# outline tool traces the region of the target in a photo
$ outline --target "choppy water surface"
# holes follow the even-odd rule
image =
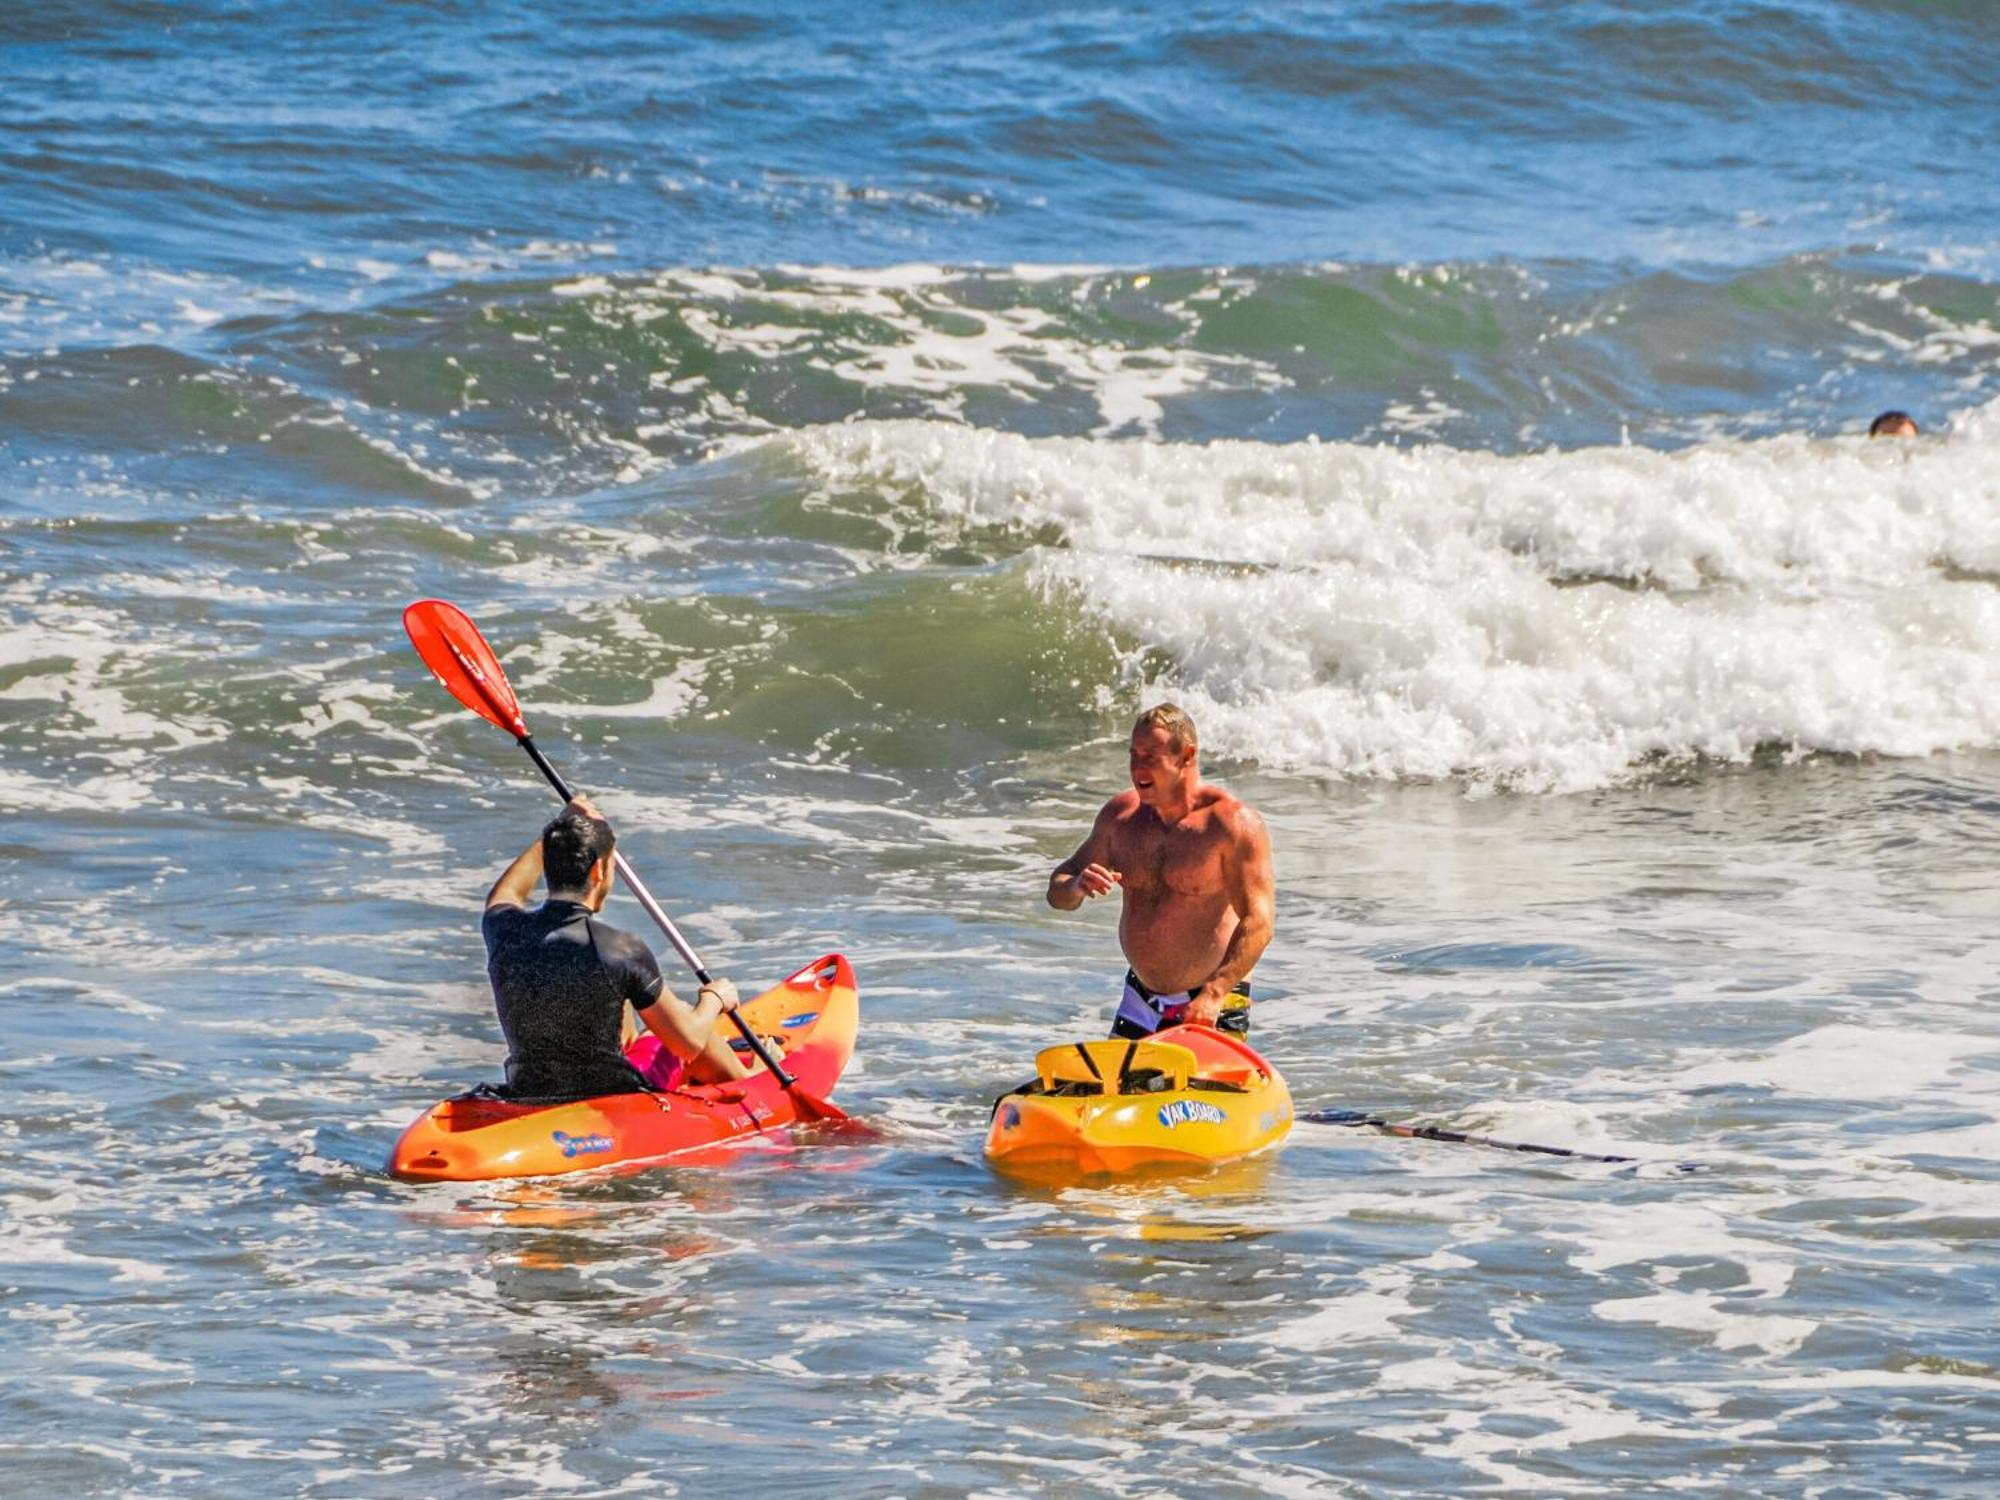
[[[789,7],[460,11],[71,7],[0,31],[0,882],[0,1486],[13,1493],[389,1495],[672,1492],[960,1493],[1977,1495],[1989,1490],[2000,1398],[1985,1311],[2000,1288],[2000,895],[2000,302],[1992,277],[1995,27],[1986,7],[1803,4],[1319,9],[836,18]],[[736,1168],[469,1188],[395,1185],[379,1169],[393,1135],[428,1102],[499,1069],[474,920],[478,896],[547,810],[518,753],[429,682],[396,624],[422,594],[459,599],[498,645],[540,738],[619,820],[632,859],[716,966],[754,985],[840,947],[863,983],[863,1043],[838,1099],[884,1126],[879,1142],[746,1149]],[[1196,711],[1216,775],[1266,811],[1280,866],[1279,938],[1259,972],[1258,1038],[1300,1101],[1641,1158],[1623,1169],[1301,1125],[1280,1152],[1203,1178],[1053,1189],[997,1179],[977,1155],[989,1103],[1046,1043],[1101,1028],[1119,971],[1112,912],[1050,913],[1041,882],[1119,781],[1129,715],[1167,693]],[[1884,405],[1918,413],[1915,444],[1857,435]]]

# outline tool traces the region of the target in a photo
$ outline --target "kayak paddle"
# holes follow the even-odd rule
[[[532,739],[515,694],[497,658],[471,619],[460,609],[444,600],[422,599],[404,610],[403,623],[414,647],[435,676],[458,701],[513,736],[563,801],[572,800],[572,790]],[[784,1069],[738,1012],[732,1010],[729,1017],[760,1062],[791,1096],[801,1121],[841,1123],[852,1118],[838,1107],[805,1091]],[[700,984],[708,985],[713,978],[689,943],[639,879],[621,852],[613,851],[613,863],[628,890],[659,927]]]
[[[1358,1110],[1330,1110],[1303,1112],[1296,1117],[1300,1122],[1370,1128],[1389,1135],[1454,1143],[1472,1144],[1514,1151],[1611,1164],[1632,1164],[1640,1159],[1628,1156],[1591,1153],[1574,1149],[1506,1140],[1431,1126],[1399,1123]],[[1682,1170],[1692,1170],[1692,1164],[1682,1163]]]

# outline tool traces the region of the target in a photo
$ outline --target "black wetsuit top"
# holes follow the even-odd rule
[[[623,1057],[620,1045],[624,1001],[642,1010],[659,1000],[664,983],[654,955],[642,940],[593,917],[582,903],[552,899],[533,909],[506,904],[487,909],[481,922],[497,1013],[509,1047],[506,1093],[523,1098],[583,1097],[647,1089],[644,1079]]]

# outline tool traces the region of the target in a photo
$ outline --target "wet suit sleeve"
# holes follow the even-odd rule
[[[482,935],[489,958],[493,955],[503,942],[513,920],[519,916],[523,908],[512,905],[500,905],[488,908],[483,912],[481,922]]]
[[[654,955],[644,942],[621,931],[612,952],[605,954],[612,967],[615,982],[624,998],[639,1012],[659,1001],[664,987],[663,978]]]

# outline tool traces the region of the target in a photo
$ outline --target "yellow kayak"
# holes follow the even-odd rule
[[[1289,1090],[1279,1073],[1242,1039],[1202,1025],[1180,1025],[1141,1040],[1094,1040],[1047,1048],[1036,1056],[1037,1078],[997,1100],[985,1146],[986,1156],[999,1168],[1039,1175],[1055,1172],[1078,1175],[1117,1173],[1153,1167],[1212,1166],[1259,1152],[1279,1142],[1290,1130],[1294,1115]]]

